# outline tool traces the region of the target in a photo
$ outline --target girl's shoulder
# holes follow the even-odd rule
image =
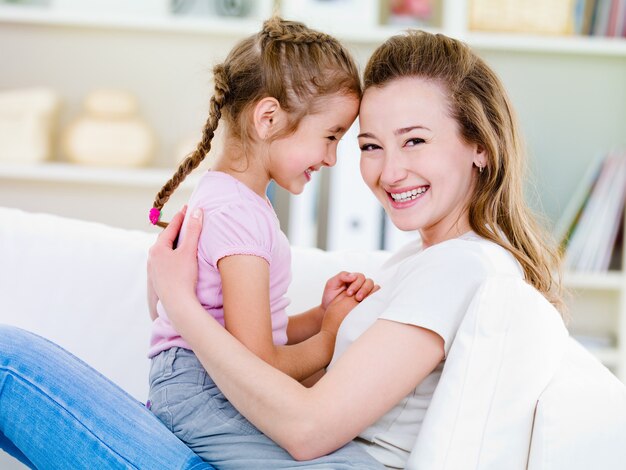
[[[205,210],[205,214],[217,211],[227,211],[231,208],[241,207],[260,212],[272,216],[275,214],[269,203],[244,184],[232,176],[219,171],[207,171],[201,177],[189,201],[189,207],[201,207]]]

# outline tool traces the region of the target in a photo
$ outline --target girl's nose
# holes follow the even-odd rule
[[[326,166],[331,167],[335,165],[337,160],[336,151],[335,149],[328,151],[322,163]]]

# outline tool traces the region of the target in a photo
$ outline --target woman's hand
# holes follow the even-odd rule
[[[157,305],[158,301],[158,297],[154,289],[149,271],[148,270],[147,281],[147,297],[149,313],[150,317],[152,321],[156,320],[158,317]]]
[[[187,218],[186,235],[174,250],[174,245],[186,216],[183,209],[175,215],[170,223],[159,235],[154,245],[150,248],[148,258],[148,278],[156,295],[163,304],[171,321],[175,324],[175,319],[171,317],[176,310],[185,310],[170,308],[185,301],[193,300],[197,302],[196,287],[198,275],[197,254],[198,242],[202,227],[202,209],[196,208],[191,211],[191,216]]]
[[[373,280],[365,277],[363,273],[350,273],[343,271],[328,280],[325,286],[322,298],[321,306],[324,311],[341,293],[345,291],[348,296],[354,296],[357,301],[361,301],[375,291],[376,286]]]

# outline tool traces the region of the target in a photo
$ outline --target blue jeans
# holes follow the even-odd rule
[[[57,345],[29,332],[10,326],[0,325],[0,447],[31,468],[46,469],[208,469],[214,468],[202,460],[161,424],[157,418],[141,404],[86,364]]]
[[[150,376],[150,391],[149,402],[153,413],[179,438],[205,460],[221,470],[303,469],[348,470],[380,470],[386,468],[353,442],[328,455],[306,461],[295,461],[286,451],[265,435],[236,410],[220,391],[192,351],[175,347],[162,352],[153,358]]]

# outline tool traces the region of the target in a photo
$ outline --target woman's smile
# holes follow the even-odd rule
[[[391,206],[396,209],[403,209],[415,205],[423,197],[430,187],[427,185],[424,185],[406,189],[396,189],[387,191]]]

